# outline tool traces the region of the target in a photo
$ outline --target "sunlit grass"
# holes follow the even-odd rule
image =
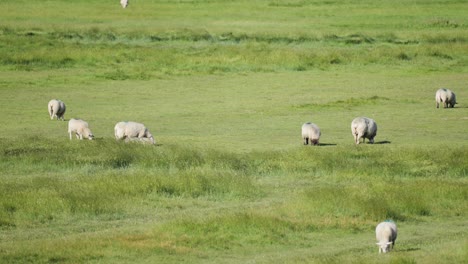
[[[94,77],[112,80],[144,80],[167,75],[180,75],[224,73],[266,72],[289,71],[305,71],[315,69],[327,69],[334,66],[346,66],[359,67],[367,65],[418,66],[421,71],[429,71],[435,68],[454,71],[461,70],[467,59],[465,51],[467,39],[461,36],[455,38],[445,35],[434,35],[430,32],[416,40],[402,40],[394,34],[380,35],[369,35],[350,33],[343,35],[332,34],[319,37],[308,35],[287,36],[272,34],[254,35],[225,32],[218,34],[204,31],[188,30],[152,33],[144,32],[134,35],[114,29],[104,29],[97,27],[64,31],[41,29],[26,31],[20,29],[4,26],[0,38],[10,45],[2,48],[3,55],[0,60],[0,64],[8,70],[27,70],[25,71],[65,68],[84,68],[94,72]],[[109,65],[114,69],[108,71]]]
[[[421,1],[305,1],[301,0],[205,1],[134,1],[124,10],[115,0],[29,1],[2,0],[0,6],[0,103],[3,115],[0,146],[0,263],[428,263],[462,263],[466,258],[467,174],[468,162],[466,124],[468,19],[464,0]],[[62,99],[67,105],[66,119],[82,118],[88,122],[97,139],[92,141],[68,140],[66,122],[51,121],[44,106],[52,98]],[[156,137],[157,145],[127,144],[113,140],[113,125],[125,119],[144,123]],[[349,126],[355,116],[373,117],[379,126],[375,144],[354,145]],[[378,254],[374,232],[376,223],[393,218],[399,229],[396,249],[389,254]],[[300,126],[306,121],[317,123],[322,130],[321,145],[314,147],[301,145]],[[435,109],[434,94],[439,87],[448,87],[457,93],[458,105],[453,109]]]

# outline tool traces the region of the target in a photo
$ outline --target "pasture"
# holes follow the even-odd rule
[[[316,0],[190,1],[133,1],[123,10],[117,0],[0,1],[0,105],[3,118],[0,133],[0,263],[465,263],[468,256],[468,172],[468,22],[466,1],[449,0],[427,1],[322,1]],[[115,141],[113,127],[119,121],[143,122],[154,136],[157,145],[127,144]],[[373,118],[379,125],[375,144],[354,145],[349,123],[358,115]],[[374,232],[377,222],[393,218],[399,229],[395,250],[379,256]],[[80,117],[88,122],[96,140],[68,140],[67,120]],[[320,146],[302,146],[300,126],[309,120],[321,128]],[[456,92],[458,105],[451,109],[435,109],[435,91],[443,86]],[[49,119],[46,103],[54,97],[67,103],[66,122]]]

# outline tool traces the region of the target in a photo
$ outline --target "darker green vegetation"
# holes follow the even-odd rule
[[[112,140],[82,141],[50,140],[35,138],[0,141],[0,175],[2,182],[0,204],[0,230],[9,231],[67,226],[68,231],[92,232],[95,221],[99,222],[100,228],[117,228],[115,232],[84,238],[45,242],[48,246],[44,250],[36,241],[29,242],[24,254],[13,248],[0,259],[9,263],[30,261],[53,262],[96,261],[107,258],[102,252],[102,248],[112,248],[117,252],[139,252],[139,257],[148,257],[156,252],[165,258],[185,256],[202,260],[207,252],[248,252],[247,248],[266,250],[271,247],[317,247],[324,241],[310,237],[336,236],[336,229],[341,235],[363,236],[375,227],[375,222],[385,219],[393,219],[401,225],[431,219],[446,219],[466,216],[468,191],[466,180],[468,153],[464,147],[441,150],[436,153],[429,148],[356,146],[329,148],[304,148],[282,152],[271,151],[237,154],[215,150],[201,150],[177,145],[149,146],[119,143]],[[158,224],[143,232],[135,231],[129,233],[121,230],[130,222],[154,219]],[[80,251],[69,251],[77,245]]]
[[[392,34],[371,36],[363,34],[351,34],[340,36],[333,34],[318,36],[305,34],[301,35],[226,33],[213,34],[206,31],[186,30],[167,32],[124,32],[96,27],[80,30],[60,30],[48,31],[40,29],[26,30],[8,27],[3,27],[0,31],[0,66],[15,70],[79,69],[88,69],[97,79],[124,80],[145,80],[166,75],[186,75],[202,73],[304,71],[314,69],[325,69],[334,65],[402,65],[409,62],[417,64],[424,69],[450,67],[453,72],[466,62],[466,55],[459,45],[467,42],[467,38],[459,36],[455,39],[444,35],[429,35],[410,40],[401,39]]]
[[[331,102],[319,103],[309,104],[305,104],[294,106],[294,108],[301,109],[316,110],[322,108],[334,108],[349,109],[355,107],[359,107],[363,106],[368,105],[382,104],[390,100],[389,98],[376,96],[373,96],[365,98],[355,98],[353,97],[346,100],[339,100]]]
[[[236,154],[212,150],[197,150],[176,145],[162,147],[144,146],[137,144],[121,144],[112,140],[99,140],[95,142],[69,142],[33,138],[24,140],[2,140],[0,169],[2,177],[0,208],[0,222],[3,228],[13,228],[18,225],[36,225],[83,216],[120,218],[132,211],[128,207],[132,200],[147,201],[168,197],[186,199],[200,199],[210,201],[244,201],[266,199],[275,189],[267,188],[272,176],[281,178],[282,186],[278,191],[284,192],[297,181],[305,183],[289,196],[291,200],[274,210],[281,210],[299,198],[302,210],[316,217],[299,224],[309,226],[331,227],[322,223],[322,217],[340,217],[344,219],[376,220],[384,218],[392,218],[401,221],[427,215],[446,216],[463,215],[466,206],[463,202],[467,195],[466,185],[458,180],[467,176],[467,151],[461,147],[435,154],[430,149],[392,148],[375,148],[307,149],[299,151]],[[284,221],[288,222],[295,210],[287,210]],[[354,226],[351,221],[345,221],[337,226],[347,227]]]

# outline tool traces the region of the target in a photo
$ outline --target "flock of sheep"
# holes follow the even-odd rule
[[[136,141],[146,143],[155,144],[154,138],[146,126],[140,123],[128,121],[129,122],[119,122],[115,125],[114,130],[114,135],[117,140]],[[92,140],[94,136],[89,127],[88,123],[84,120],[72,118],[68,123],[68,133],[71,141],[73,133],[79,139],[88,138],[86,139]],[[58,120],[64,120],[64,115],[66,110],[66,106],[64,102],[56,99],[51,99],[48,104],[48,110],[51,120],[55,118]]]
[[[354,138],[355,144],[360,144],[361,137],[364,144],[366,138],[369,139],[370,144],[374,143],[374,138],[377,133],[377,124],[373,119],[365,117],[356,117],[351,123],[351,131]],[[302,137],[304,145],[319,145],[319,141],[321,134],[320,128],[314,123],[307,122],[302,125]],[[444,108],[453,108],[456,103],[456,96],[454,92],[449,89],[442,88],[437,90],[435,98],[436,102],[436,108],[439,108],[439,105],[442,103]]]
[[[359,144],[362,138],[364,144],[366,137],[370,143],[374,143],[374,138],[377,133],[377,124],[373,119],[365,117],[357,117],[352,121],[351,126],[351,130],[354,138],[355,144]],[[314,123],[307,122],[302,125],[302,137],[304,145],[319,145],[319,141],[321,134],[320,128]]]
[[[147,128],[143,124],[135,122],[118,122],[114,128],[114,132],[116,140],[147,142],[145,143],[155,144],[154,138]],[[373,119],[365,117],[357,117],[351,121],[351,130],[355,144],[360,144],[361,138],[364,144],[366,137],[370,143],[374,143],[374,138],[377,133],[377,124]],[[385,221],[380,223],[376,227],[376,238],[378,242],[376,243],[379,247],[379,253],[387,253],[394,247],[397,236],[397,228],[395,223],[391,221]],[[81,140],[85,138],[92,140],[94,136],[85,120],[71,118],[68,124],[68,133],[71,141],[73,133],[77,138]],[[304,145],[319,145],[319,141],[321,134],[320,128],[315,123],[307,122],[302,125],[302,137]],[[435,101],[437,109],[442,103],[444,108],[453,108],[456,103],[456,96],[450,89],[442,88],[436,91]],[[49,114],[51,119],[64,120],[64,116],[66,109],[65,104],[59,100],[54,99],[49,102],[48,107]],[[128,6],[128,0],[119,1],[124,9]]]
[[[154,138],[145,125],[135,122],[118,122],[114,128],[114,132],[116,140],[134,141],[155,144]],[[397,228],[395,223],[391,221],[385,221],[378,224],[375,231],[376,233],[377,244],[379,247],[379,253],[387,253],[394,247],[397,236]],[[370,143],[374,143],[374,138],[377,133],[377,124],[373,119],[365,117],[357,117],[351,123],[351,130],[354,138],[355,144],[359,144],[362,138],[364,143],[365,139],[368,138]],[[73,133],[80,141],[84,138],[92,140],[94,136],[85,120],[71,118],[68,124],[68,133],[71,141]],[[304,145],[318,145],[321,134],[320,128],[316,124],[308,122],[302,125],[302,137]],[[456,103],[456,95],[449,89],[442,88],[436,91],[436,109],[442,103],[444,108],[454,107]],[[66,109],[64,102],[54,99],[48,103],[48,111],[51,119],[64,120],[64,116]],[[125,0],[122,0],[121,3],[129,3]]]
[[[385,221],[378,224],[375,231],[376,233],[377,244],[379,247],[379,253],[387,253],[394,247],[397,236],[397,228],[395,223],[391,221]],[[351,131],[354,137],[355,144],[359,144],[362,137],[364,143],[365,139],[368,138],[370,143],[374,143],[374,138],[377,133],[377,124],[373,119],[365,117],[356,117],[351,123]],[[320,128],[314,123],[307,122],[302,125],[302,137],[304,145],[318,145],[321,134]],[[446,88],[442,88],[437,90],[435,98],[436,102],[436,108],[438,108],[442,103],[444,108],[453,108],[456,103],[456,97],[454,92]]]

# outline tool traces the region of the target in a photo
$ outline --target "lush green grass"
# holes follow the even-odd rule
[[[1,38],[3,55],[0,60],[0,67],[23,70],[69,68],[82,70],[75,74],[107,80],[144,80],[171,75],[190,75],[196,73],[212,73],[298,71],[344,66],[383,65],[387,68],[391,66],[410,66],[413,71],[437,71],[464,72],[467,61],[466,49],[468,20],[463,12],[467,5],[462,1],[412,1],[351,1],[344,3],[321,1],[219,1],[143,2],[123,11],[114,1],[98,3],[87,1],[77,1],[73,3],[66,1],[36,1],[27,5],[20,1],[4,1],[1,12],[2,18]]]
[[[69,142],[31,138],[20,140],[2,140],[2,212],[1,217],[3,262],[53,262],[55,258],[63,262],[90,261],[126,261],[137,256],[143,261],[178,261],[201,262],[235,258],[241,261],[256,257],[258,251],[265,255],[265,260],[303,260],[299,252],[312,257],[309,261],[328,262],[327,258],[349,260],[354,253],[361,252],[360,260],[371,260],[376,251],[373,241],[373,227],[381,219],[394,219],[400,225],[400,237],[397,255],[406,260],[410,257],[428,254],[425,244],[441,248],[448,257],[438,256],[438,260],[463,258],[463,237],[467,206],[466,199],[468,194],[466,146],[434,153],[430,147],[403,147],[381,146],[304,148],[283,152],[254,152],[247,154],[231,154],[210,149],[199,150],[175,145],[155,147],[120,143],[109,140],[90,142]],[[459,241],[457,252],[440,240],[442,235],[447,241]],[[320,251],[324,247],[337,247],[326,254]],[[343,249],[349,252],[339,257]]]
[[[303,0],[209,1],[132,1],[126,10],[115,1],[25,1],[1,0],[0,9],[0,103],[3,116],[0,145],[0,262],[10,263],[336,263],[464,263],[467,258],[468,165],[468,88],[468,22],[466,1],[307,1]],[[79,117],[88,121],[97,140],[91,141],[68,140],[67,122],[49,120],[45,104],[54,97],[67,103],[66,119]],[[144,122],[155,136],[156,146],[115,142],[112,127],[123,119]],[[375,145],[354,145],[349,125],[356,115],[374,118],[379,127]],[[395,251],[379,256],[374,233],[377,222],[392,218],[400,228]],[[320,147],[302,146],[299,127],[308,120],[318,124],[322,131]],[[442,86],[456,92],[458,103],[454,109],[435,109],[434,92]]]

